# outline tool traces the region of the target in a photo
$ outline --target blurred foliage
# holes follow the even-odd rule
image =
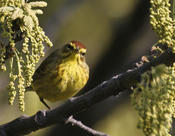
[[[159,38],[158,43],[165,44],[169,45],[167,46],[173,49],[173,52],[175,52],[175,28],[174,30],[175,21],[171,16],[171,11],[172,13],[170,6],[171,8],[170,0],[162,0],[164,1],[156,0],[150,0],[151,5],[150,12],[150,22],[152,26],[153,29],[156,33]]]
[[[6,69],[9,69],[9,78],[10,80],[8,86],[9,94],[8,92],[9,98],[9,105],[13,105],[16,95],[18,95],[19,109],[23,112],[25,108],[24,99],[25,88],[30,86],[32,81],[32,77],[35,70],[36,65],[40,59],[40,58],[44,56],[44,47],[43,43],[44,43],[51,47],[52,43],[51,42],[42,29],[39,25],[39,21],[36,15],[39,14],[43,14],[42,10],[36,8],[46,7],[47,3],[43,1],[29,2],[25,2],[25,0],[18,0],[14,1],[8,0],[2,0],[0,3],[0,23],[2,31],[0,37],[9,42],[8,44],[4,44],[1,39],[0,46],[1,44],[0,51],[0,66],[1,70],[6,71]],[[21,47],[22,45],[22,49],[17,49],[17,42],[22,40]],[[6,68],[8,61],[10,66]]]
[[[162,136],[170,136],[170,130],[172,126],[172,120],[174,116],[175,110],[175,100],[174,102],[175,94],[175,87],[174,89],[175,84],[174,79],[175,81],[175,71],[174,67],[168,67],[164,65],[160,65],[153,68],[152,67],[151,71],[145,72],[142,76],[141,82],[140,82],[134,90],[134,92],[132,95],[132,101],[135,108],[138,112],[139,116],[139,120],[138,127],[139,128],[144,132],[145,136],[157,136],[155,135]]]
[[[151,69],[149,72],[145,72],[142,76],[141,82],[137,86],[134,90],[132,97],[135,108],[138,112],[139,116],[139,120],[138,127],[142,129],[145,135],[146,136],[171,136],[171,131],[175,110],[175,90],[174,85],[175,75],[174,71],[175,67],[175,63],[173,65],[168,67],[164,65],[161,65]],[[173,14],[174,8],[171,4],[174,4],[174,0],[170,3],[170,0],[150,0],[151,5],[150,10],[150,23],[153,29],[156,33],[158,37],[157,45],[157,49],[153,45],[152,51],[154,48],[159,51],[164,53],[164,49],[160,49],[159,45],[163,45],[170,48],[174,53],[175,49],[175,37],[174,33],[175,31],[174,27],[175,23]]]

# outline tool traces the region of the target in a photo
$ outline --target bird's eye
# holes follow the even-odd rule
[[[83,52],[81,54],[82,56],[86,56],[84,55],[87,53]]]
[[[74,49],[73,46],[69,45],[71,44],[66,44],[66,48],[70,50],[73,50]]]

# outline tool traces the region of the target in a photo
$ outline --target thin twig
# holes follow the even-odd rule
[[[133,86],[140,80],[141,74],[151,69],[151,67],[156,66],[160,64],[165,64],[169,66],[173,64],[174,61],[175,63],[175,53],[174,55],[171,51],[167,51],[164,53],[159,57],[152,60],[148,63],[145,63],[141,66],[140,67],[129,70],[127,72],[117,75],[113,77],[109,80],[102,83],[88,92],[83,95],[76,97],[77,98],[67,100],[65,103],[58,107],[54,109],[46,111],[40,111],[36,114],[32,116],[28,117],[24,117],[24,116],[18,118],[8,123],[4,124],[0,126],[0,134],[2,133],[7,136],[17,136],[31,133],[33,131],[39,130],[39,129],[47,127],[53,124],[60,123],[61,123],[71,116],[79,113],[91,106],[95,104],[108,98],[108,97],[116,95],[123,91],[127,89],[129,89]]]
[[[90,134],[94,136],[110,136],[106,134],[95,130],[85,125],[80,121],[77,120],[72,117],[74,116],[70,116],[66,121],[65,123],[67,124],[71,124],[72,126],[76,126],[80,128]]]

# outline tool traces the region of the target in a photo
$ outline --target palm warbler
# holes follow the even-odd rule
[[[85,61],[86,48],[81,42],[77,41],[71,41],[70,43],[66,44],[63,48],[59,49],[56,50],[47,57],[41,64],[34,74],[33,79],[32,85],[31,86],[36,93],[37,93],[40,98],[41,102],[47,107],[49,108],[49,107],[45,102],[43,99],[53,102],[67,99],[70,97],[74,95],[78,92],[84,87],[88,80],[89,76],[89,68]]]

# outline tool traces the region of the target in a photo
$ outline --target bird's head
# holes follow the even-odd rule
[[[64,59],[65,58],[72,58],[72,59],[74,58],[84,60],[86,52],[86,48],[81,42],[77,41],[72,41],[68,43],[64,46],[62,51]]]

